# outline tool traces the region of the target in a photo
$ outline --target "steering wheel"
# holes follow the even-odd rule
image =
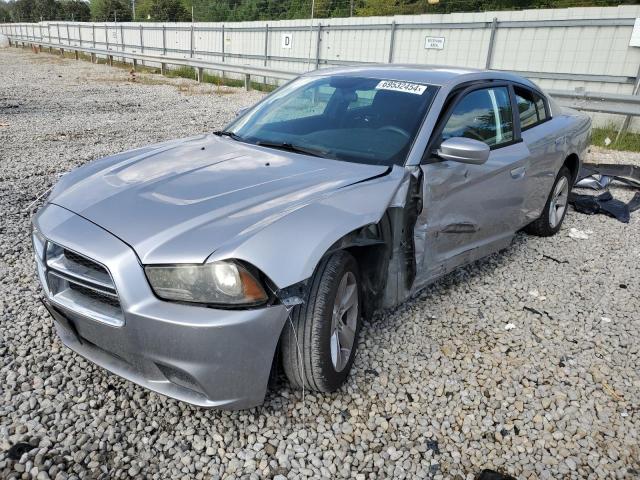
[[[405,130],[399,127],[390,125],[389,125],[378,128],[378,131],[390,131],[405,137],[406,139],[410,139],[410,134]]]

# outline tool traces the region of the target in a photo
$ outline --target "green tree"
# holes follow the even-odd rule
[[[126,22],[132,20],[132,13],[131,6],[128,0],[90,0],[90,7],[92,20],[100,22],[117,20],[119,22]]]
[[[191,14],[180,0],[143,0],[137,9],[137,17],[143,20],[166,22],[182,22],[191,20]]]
[[[0,0],[0,22],[5,23],[9,23],[13,21],[11,13],[11,9],[10,5],[6,2]]]
[[[38,22],[41,20],[53,20],[60,19],[61,15],[61,8],[60,3],[54,0],[34,0],[33,4],[32,17],[31,21]]]
[[[62,20],[73,21],[86,22],[91,20],[91,13],[89,5],[85,0],[63,0],[59,3],[60,17]]]

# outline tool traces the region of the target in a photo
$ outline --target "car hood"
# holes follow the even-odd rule
[[[383,174],[388,170],[385,166],[365,165],[325,159],[259,147],[212,135],[202,136],[145,148],[94,162],[65,176],[54,190],[49,201],[80,215],[115,235],[134,249],[143,264],[182,263],[202,263],[214,251],[228,242],[237,242],[293,211],[346,186]]]

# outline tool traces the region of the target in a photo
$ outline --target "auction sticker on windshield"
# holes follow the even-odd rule
[[[396,81],[384,80],[379,82],[375,88],[378,90],[390,90],[397,91],[419,95],[423,94],[427,87],[428,86],[407,82],[402,82]]]

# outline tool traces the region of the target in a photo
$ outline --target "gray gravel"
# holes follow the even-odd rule
[[[95,158],[141,145],[222,127],[236,110],[259,100],[261,93],[211,87],[144,74],[138,83],[130,83],[127,71],[9,49],[0,52],[0,248],[0,478],[309,478],[471,478],[484,467],[502,470],[521,478],[637,478],[640,474],[640,362],[639,317],[640,213],[627,226],[602,216],[587,217],[571,211],[561,232],[550,240],[519,235],[510,250],[452,274],[393,312],[385,312],[364,328],[351,380],[339,393],[322,396],[291,391],[285,383],[269,394],[263,407],[241,412],[224,412],[194,408],[154,394],[105,372],[62,346],[42,305],[30,250],[27,208],[60,174]],[[28,444],[18,461],[10,458],[7,450],[23,441]],[[616,161],[640,163],[640,155],[606,153]],[[571,227],[587,235],[587,240],[569,237]],[[609,161],[602,152],[594,152],[590,159]]]

